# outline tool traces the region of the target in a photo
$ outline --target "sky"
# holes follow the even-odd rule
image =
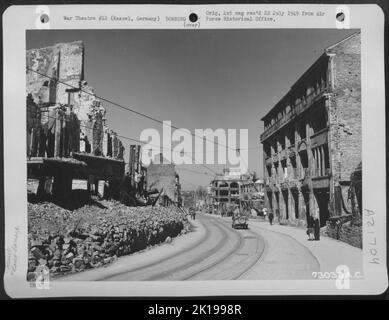
[[[161,120],[171,121],[173,126],[190,130],[211,128],[236,129],[248,129],[248,163],[249,171],[256,171],[258,178],[263,175],[263,159],[260,135],[263,131],[263,123],[260,119],[285,95],[293,84],[314,62],[323,53],[325,48],[347,37],[357,30],[315,29],[231,29],[227,30],[36,30],[26,31],[26,49],[46,47],[62,42],[83,41],[85,46],[84,71],[86,82],[95,89],[95,93],[99,96]],[[107,113],[108,125],[120,135],[137,139],[145,128],[155,128],[160,132],[162,140],[162,125],[104,102]],[[176,166],[184,190],[194,189],[198,186],[206,186],[215,177],[215,172],[221,173],[225,165],[205,165],[194,164]],[[122,139],[127,151],[130,145],[130,141]],[[127,152],[124,159],[128,161]]]

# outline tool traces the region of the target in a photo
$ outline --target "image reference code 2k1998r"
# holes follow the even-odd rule
[[[197,305],[193,304],[192,307],[191,313],[194,315],[238,315],[242,314],[241,311],[241,305]]]
[[[168,315],[175,316],[177,319],[186,314],[190,314],[195,316],[208,315],[242,315],[242,309],[241,305],[235,304],[229,304],[227,305],[223,304],[219,305],[203,304],[194,304],[190,307],[174,306],[163,306],[156,304],[157,305],[148,307],[147,315]]]

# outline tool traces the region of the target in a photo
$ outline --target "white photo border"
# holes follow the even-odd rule
[[[34,6],[11,6],[3,13],[3,70],[4,102],[3,106],[4,132],[4,172],[5,248],[6,264],[4,283],[7,294],[12,297],[121,296],[211,296],[264,295],[360,295],[379,294],[385,291],[388,285],[386,263],[386,165],[384,43],[384,13],[378,5],[346,5],[350,19],[344,27],[361,30],[362,145],[363,165],[363,206],[375,214],[368,216],[364,215],[363,230],[364,278],[353,281],[350,290],[340,290],[335,287],[335,280],[270,280],[246,281],[234,280],[232,286],[230,281],[149,282],[135,281],[128,282],[88,281],[73,282],[51,281],[49,290],[33,288],[26,280],[27,260],[27,209],[25,140],[25,95],[20,93],[26,92],[25,70],[26,30],[35,30],[43,27],[39,19],[42,10],[49,9],[49,28],[54,29],[193,29],[181,22],[166,24],[164,16],[187,16],[194,11],[200,18],[200,24],[193,28],[202,29],[230,28],[235,29],[281,29],[285,28],[332,29],[339,28],[335,15],[338,5],[310,4],[240,4],[234,5],[72,5]],[[259,23],[255,25],[244,22],[228,22],[208,23],[203,21],[206,10],[242,10],[301,10],[306,9],[323,11],[326,15],[320,19],[313,17],[302,18],[284,17],[273,23]],[[126,12],[137,15],[161,16],[156,22],[109,22],[105,23],[82,21],[65,22],[63,15],[122,15]],[[379,258],[380,264],[369,263],[373,257]]]

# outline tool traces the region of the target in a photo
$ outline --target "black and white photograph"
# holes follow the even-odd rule
[[[233,10],[205,11],[204,15],[189,14],[185,21],[185,28],[106,28],[103,23],[157,23],[162,19],[156,10],[147,14],[90,14],[60,14],[64,24],[75,23],[71,28],[26,28],[23,54],[25,60],[22,90],[16,93],[26,104],[18,106],[20,127],[25,128],[24,134],[12,148],[23,149],[25,189],[18,190],[26,201],[25,228],[13,227],[8,254],[10,273],[17,237],[25,237],[26,254],[18,257],[18,271],[29,288],[50,294],[51,287],[105,282],[111,286],[133,283],[187,283],[204,286],[200,294],[206,294],[207,283],[228,283],[229,287],[254,281],[268,281],[264,289],[271,293],[271,281],[279,286],[290,281],[331,282],[330,288],[343,294],[355,284],[367,280],[370,266],[381,266],[383,253],[371,245],[375,230],[365,235],[377,212],[365,205],[366,193],[365,177],[371,173],[371,160],[366,160],[365,131],[370,106],[365,105],[362,55],[364,28],[311,27],[253,28],[188,28],[206,22],[263,22],[283,16],[278,10]],[[284,10],[288,16],[321,16],[325,12],[308,10]],[[178,14],[164,18],[165,23],[181,21]],[[38,23],[54,23],[49,14]],[[76,27],[93,22],[100,28]],[[368,190],[369,204],[374,190]]]
[[[164,30],[50,31],[26,31],[26,85],[29,255],[28,260],[28,278],[35,280],[36,270],[45,266],[53,280],[223,280],[246,279],[310,279],[320,272],[320,267],[347,264],[352,272],[362,276],[362,197],[360,35],[359,30],[204,30],[198,31]],[[237,166],[229,161],[230,155],[239,161]]]

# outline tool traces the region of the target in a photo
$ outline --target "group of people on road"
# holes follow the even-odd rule
[[[307,219],[307,232],[308,240],[312,241],[313,240],[320,240],[320,222],[317,216],[316,217],[308,216]]]
[[[190,215],[192,220],[195,220],[196,216],[196,209],[192,207],[190,208],[189,209],[189,213]]]
[[[319,209],[316,209],[314,217],[309,215],[307,217],[307,231],[306,231],[308,238],[309,241],[316,240],[316,241],[320,240],[320,221],[318,217],[319,217]],[[267,209],[265,206],[262,211],[265,218],[267,217],[270,224],[271,225],[273,225],[274,215],[272,211],[271,210],[268,214]]]
[[[320,240],[320,221],[318,217],[319,217],[319,209],[317,209],[314,216],[307,215],[307,230],[306,232],[308,237],[308,240]],[[267,216],[270,225],[273,225],[274,215],[272,211],[268,212],[267,208],[265,207],[262,209],[263,215],[266,219]],[[232,215],[239,212],[239,206],[235,205],[237,206],[231,206],[229,209],[228,207],[230,215]],[[192,207],[190,208],[189,209],[189,213],[191,217],[192,221],[196,219],[196,209]]]

